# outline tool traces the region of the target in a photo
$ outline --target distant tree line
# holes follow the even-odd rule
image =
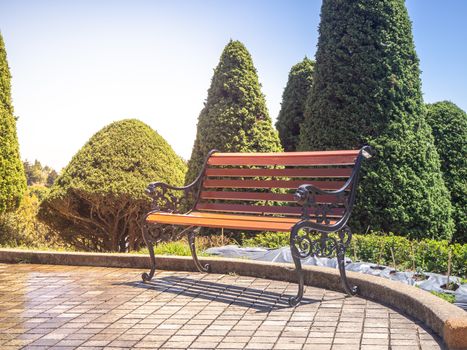
[[[42,185],[48,187],[52,186],[54,182],[58,175],[56,171],[48,166],[47,165],[43,166],[38,160],[35,160],[34,163],[30,163],[27,159],[23,163],[25,173],[28,186],[37,185]]]

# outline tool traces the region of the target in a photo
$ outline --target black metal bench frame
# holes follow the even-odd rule
[[[373,152],[369,146],[364,146],[359,152],[350,176],[342,187],[336,190],[323,190],[313,185],[304,183],[295,190],[294,198],[302,207],[300,219],[292,228],[290,232],[290,247],[298,280],[298,292],[296,296],[289,299],[289,305],[294,306],[300,303],[304,292],[304,275],[301,260],[310,256],[329,257],[336,254],[343,288],[348,295],[352,296],[357,293],[357,287],[349,284],[345,270],[345,254],[352,237],[352,232],[347,224],[354,206],[363,158],[372,158]],[[150,223],[147,219],[151,214],[160,212],[169,213],[190,213],[196,206],[199,200],[208,160],[218,150],[212,150],[208,155],[201,171],[197,178],[189,185],[181,187],[174,186],[161,182],[150,183],[146,191],[153,201],[153,209],[146,215],[142,234],[149,251],[151,267],[149,273],[142,273],[142,281],[148,281],[153,278],[156,268],[156,261],[153,247],[156,242],[150,230],[159,230],[159,234],[167,229],[173,230],[175,225],[167,225]],[[344,205],[344,214],[337,221],[332,224],[328,215],[333,205],[317,203],[315,197],[320,195],[333,196],[339,197]],[[179,235],[187,234],[192,257],[196,268],[201,272],[211,272],[209,264],[201,264],[197,257],[195,243],[195,235],[201,227],[193,225],[183,228]],[[183,195],[175,195],[174,192],[178,192]],[[313,218],[309,214],[313,212]]]

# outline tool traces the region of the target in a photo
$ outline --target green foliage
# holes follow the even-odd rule
[[[191,256],[191,252],[189,247],[188,242],[182,241],[175,241],[173,242],[162,242],[157,244],[154,248],[154,250],[155,254],[162,255],[188,256]]]
[[[14,111],[13,108],[11,94],[11,76],[7,59],[7,55],[4,41],[3,37],[0,32],[0,104],[5,110],[9,115],[13,116]]]
[[[49,194],[41,204],[40,218],[60,232],[64,240],[82,250],[113,251],[124,251],[137,249],[141,243],[141,226],[144,215],[149,209],[149,199],[144,193],[149,182],[162,181],[177,185],[182,185],[186,169],[186,165],[163,138],[148,126],[136,119],[113,122],[94,135],[72,159],[51,188]]]
[[[37,160],[32,164],[25,160],[23,164],[28,186],[35,185],[41,185],[49,187],[53,184],[58,175],[56,171],[48,166],[44,166]]]
[[[35,196],[39,201],[40,202],[47,196],[49,192],[49,188],[43,185],[30,185],[32,186],[28,186],[28,191],[30,194]]]
[[[26,182],[22,163],[20,159],[16,128],[16,120],[13,114],[13,108],[11,100],[11,85],[10,81],[11,77],[7,60],[6,50],[2,37],[0,33],[0,214],[9,211],[15,210],[20,204],[22,197],[26,190]]]
[[[424,117],[425,109],[422,99],[419,64],[413,43],[410,20],[403,0],[357,1],[324,0],[321,11],[320,33],[313,82],[301,129],[299,149],[304,150],[355,149],[367,144],[371,145],[377,153],[376,157],[366,164],[363,179],[357,198],[357,205],[352,216],[356,228],[361,231],[368,229],[396,232],[414,238],[430,237],[450,239],[453,231],[449,193],[445,187],[440,169],[440,163],[430,128]]]
[[[271,232],[263,232],[259,234],[253,236],[249,238],[245,238],[241,241],[243,246],[254,247],[262,247],[274,249],[280,248],[285,246],[289,246],[290,240],[290,233],[286,232]]]
[[[432,128],[436,147],[440,156],[444,180],[451,194],[451,201],[453,205],[453,216],[456,229],[453,240],[463,243],[467,243],[467,113],[451,102],[445,101],[427,105],[427,119]]]
[[[157,255],[163,255],[184,256],[191,256],[191,251],[189,247],[189,243],[185,240],[177,240],[179,241],[161,242],[154,246],[154,253]],[[201,247],[197,247],[197,256],[209,256],[209,254],[203,252]],[[138,253],[143,254],[149,254],[147,248],[143,248],[142,250],[138,251]]]
[[[188,167],[186,182],[190,182],[198,175],[207,154],[211,149],[217,149],[226,152],[272,152],[281,151],[280,141],[277,134],[272,125],[267,109],[264,96],[261,91],[256,71],[249,53],[243,44],[238,41],[230,41],[223,51],[219,63],[214,72],[206,103],[199,116],[197,127],[197,133]]]
[[[305,103],[313,82],[313,72],[314,62],[306,57],[303,61],[298,63],[291,68],[288,78],[288,81],[282,96],[282,102],[276,125],[282,145],[285,151],[296,151],[299,142],[300,126],[304,118]]]
[[[454,303],[456,298],[454,294],[450,294],[442,293],[434,291],[430,291],[430,293],[450,303]]]
[[[419,241],[415,240],[410,240],[406,237],[390,235],[383,235],[374,233],[363,235],[354,234],[350,245],[347,251],[347,256],[351,258],[357,257],[358,260],[377,263],[389,266],[393,266],[393,262],[391,250],[392,249],[397,266],[402,269],[412,269],[414,265],[418,269],[429,272],[446,273],[447,269],[449,250],[451,250],[452,258],[452,263],[451,270],[453,275],[457,275],[463,277],[467,276],[467,244],[451,244],[446,240],[441,240],[423,239]],[[285,246],[289,246],[289,233],[283,232],[265,232],[243,241],[242,246],[258,246],[270,248],[277,248]]]
[[[46,247],[49,248],[60,248],[65,246],[56,232],[46,225],[40,222],[37,218],[37,214],[39,207],[40,198],[37,194],[47,190],[44,186],[40,189],[36,188],[30,188],[23,196],[20,206],[16,211],[0,214],[0,245],[4,246],[13,247],[27,246],[29,249],[34,248],[34,249]]]

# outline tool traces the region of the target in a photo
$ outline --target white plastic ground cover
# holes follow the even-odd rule
[[[447,277],[440,274],[432,273],[423,273],[427,278],[423,280],[419,280],[414,276],[415,272],[405,271],[394,271],[393,268],[365,262],[352,262],[351,258],[346,258],[346,270],[379,276],[392,280],[415,286],[427,291],[432,291],[455,295],[455,304],[467,311],[467,284],[460,284],[460,277],[450,277],[450,281],[458,284],[461,286],[455,291],[450,291],[444,290],[441,286],[447,284]],[[206,250],[206,253],[229,258],[240,258],[281,263],[291,263],[293,262],[289,246],[276,249],[256,248],[245,248],[234,245],[227,246],[210,248]],[[308,265],[337,268],[337,258],[325,258],[309,257],[302,260],[302,264]]]

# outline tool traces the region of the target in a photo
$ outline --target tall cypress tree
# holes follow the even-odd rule
[[[264,96],[261,91],[257,74],[250,54],[241,42],[231,40],[224,49],[218,65],[215,69],[205,105],[199,116],[196,136],[191,157],[188,163],[188,170],[186,181],[190,182],[196,177],[201,169],[205,157],[211,149],[218,149],[225,152],[273,152],[282,150],[277,133],[273,127],[266,105]]]
[[[314,80],[300,137],[300,149],[306,150],[341,149],[356,148],[366,144],[372,145],[378,154],[367,166],[354,216],[360,224],[360,229],[370,228],[396,232],[414,237],[437,237],[450,238],[453,230],[449,195],[442,178],[439,158],[429,126],[424,118],[425,108],[422,100],[419,63],[414,47],[410,20],[403,0],[358,0],[352,1],[324,0],[321,9],[320,35],[316,57]]]
[[[286,151],[295,151],[298,145],[300,129],[300,125],[303,121],[304,117],[304,112],[306,100],[313,81],[313,70],[314,62],[305,56],[304,60],[293,66],[290,71],[287,84],[282,95],[282,102],[276,125],[282,145]]]
[[[0,33],[0,213],[16,209],[18,207],[26,188],[26,180],[22,163],[19,154],[19,148],[16,130],[16,120],[13,114],[13,108],[11,98],[11,77],[7,60],[6,51],[2,35]]]
[[[451,194],[451,201],[454,209],[453,216],[456,229],[453,240],[463,243],[467,243],[467,113],[453,103],[448,101],[444,101],[427,105],[427,119],[432,129],[435,140],[435,144],[441,159],[441,167],[446,184]]]

